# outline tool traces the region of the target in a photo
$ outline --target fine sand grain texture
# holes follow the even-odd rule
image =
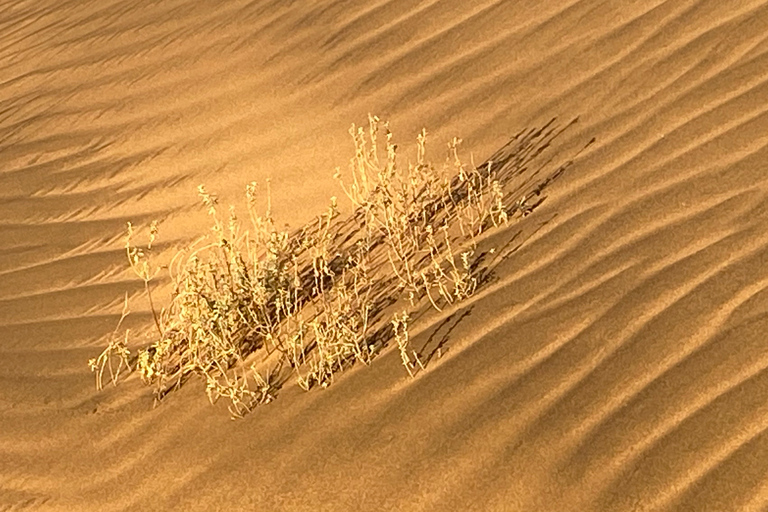
[[[768,2],[707,0],[402,1],[290,0],[7,0],[0,3],[0,510],[533,511],[759,511],[768,507]],[[195,192],[199,182],[219,194],[221,203],[242,206],[246,183],[270,180],[274,216],[296,228],[321,212],[339,191],[332,174],[355,154],[347,131],[351,123],[365,124],[369,111],[389,121],[404,155],[422,127],[428,128],[432,160],[442,161],[446,142],[457,135],[478,164],[521,130],[580,117],[553,145],[547,157],[560,164],[597,138],[547,191],[547,200],[531,214],[495,233],[501,243],[520,247],[497,264],[492,279],[456,309],[412,320],[411,345],[439,352],[413,380],[406,375],[393,345],[371,364],[346,371],[326,390],[285,386],[275,400],[232,422],[224,405],[211,406],[194,379],[154,408],[151,393],[134,374],[97,392],[86,362],[100,353],[128,294],[136,346],[150,342],[151,315],[141,281],[128,271],[123,244],[126,221],[140,227],[159,219],[161,248],[209,232],[209,222]]]

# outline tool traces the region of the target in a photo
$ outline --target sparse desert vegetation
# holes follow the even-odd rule
[[[126,370],[136,371],[152,389],[157,402],[195,375],[202,378],[210,402],[226,397],[232,416],[242,416],[257,404],[271,401],[282,386],[292,378],[302,388],[327,387],[341,371],[355,364],[370,364],[394,339],[407,374],[413,377],[426,366],[421,353],[410,344],[409,328],[412,315],[429,307],[438,312],[470,298],[488,278],[493,262],[504,257],[503,251],[481,246],[487,232],[529,214],[543,199],[542,191],[572,163],[534,168],[528,165],[576,120],[562,127],[553,120],[542,128],[520,132],[482,165],[469,165],[461,159],[459,138],[449,142],[446,162],[436,166],[427,160],[427,131],[422,129],[417,138],[415,162],[401,163],[389,124],[369,115],[368,126],[350,128],[355,152],[346,173],[337,168],[335,177],[354,209],[344,215],[333,197],[328,208],[312,222],[292,232],[279,228],[272,214],[268,182],[265,213],[258,210],[258,183],[247,186],[248,220],[243,223],[232,208],[223,212],[215,195],[201,185],[197,190],[212,222],[211,233],[176,254],[168,268],[174,291],[159,310],[151,286],[158,270],[149,259],[157,236],[157,224],[150,225],[147,245],[139,247],[130,223],[125,248],[130,266],[144,284],[156,327],[156,340],[133,355],[128,348],[129,334],[116,332],[102,354],[89,362],[100,389],[108,372],[113,385]]]

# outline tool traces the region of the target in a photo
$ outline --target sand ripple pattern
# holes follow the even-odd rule
[[[496,510],[513,511],[766,510],[768,503],[768,2],[703,0],[413,1],[280,0],[54,1],[0,1],[0,510]],[[563,156],[598,138],[556,185],[542,207],[499,237],[527,240],[495,269],[494,279],[461,309],[415,327],[413,343],[426,351],[439,346],[442,354],[415,381],[407,381],[395,353],[381,358],[369,369],[354,369],[325,392],[284,391],[277,401],[236,423],[202,400],[193,385],[156,409],[135,378],[97,394],[85,362],[96,353],[99,339],[114,328],[125,292],[137,303],[134,324],[147,323],[139,284],[124,271],[121,235],[125,223],[164,219],[171,240],[202,232],[194,190],[200,181],[234,203],[247,182],[272,177],[277,214],[296,224],[319,212],[336,191],[331,171],[350,157],[347,128],[371,111],[391,120],[403,143],[425,125],[436,142],[460,135],[479,161],[523,128],[580,115],[580,122],[558,142]]]

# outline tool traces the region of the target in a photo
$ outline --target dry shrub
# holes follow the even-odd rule
[[[370,115],[367,129],[351,126],[355,155],[345,176],[337,168],[336,177],[355,210],[342,218],[333,197],[328,211],[294,233],[278,229],[271,213],[271,201],[267,182],[267,211],[262,215],[257,210],[256,183],[251,183],[246,190],[250,228],[244,229],[232,208],[223,219],[215,196],[200,186],[198,191],[212,221],[211,233],[175,256],[168,270],[174,287],[168,304],[158,312],[153,302],[151,283],[157,272],[147,260],[158,230],[153,223],[146,250],[134,246],[130,223],[126,251],[132,269],[143,280],[156,325],[157,340],[139,351],[131,366],[126,337],[116,341],[115,335],[99,358],[89,361],[100,388],[106,368],[114,384],[123,369],[137,369],[143,381],[153,387],[156,401],[194,375],[202,377],[210,402],[226,397],[232,416],[242,416],[256,404],[271,401],[282,384],[292,376],[304,390],[331,385],[335,375],[357,362],[368,365],[393,338],[396,342],[405,368],[411,377],[424,366],[418,353],[410,347],[408,328],[409,315],[426,305],[438,311],[471,297],[479,285],[482,266],[477,254],[478,242],[485,232],[528,214],[543,200],[542,190],[572,163],[572,159],[541,179],[545,166],[531,170],[530,165],[570,124],[561,128],[551,122],[542,129],[520,132],[493,157],[480,166],[468,166],[459,158],[460,139],[450,141],[446,162],[438,168],[426,160],[426,130],[417,135],[416,162],[401,167],[389,125]]]

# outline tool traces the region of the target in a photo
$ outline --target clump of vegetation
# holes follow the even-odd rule
[[[426,161],[426,130],[417,135],[416,161],[401,166],[389,125],[370,115],[368,128],[351,126],[355,155],[346,174],[336,170],[336,179],[355,208],[348,216],[341,215],[334,197],[327,211],[302,228],[292,232],[278,228],[272,216],[268,182],[265,213],[258,212],[256,182],[246,188],[249,227],[245,229],[232,208],[223,216],[216,197],[200,185],[198,192],[212,222],[211,233],[177,254],[168,267],[173,289],[167,304],[157,311],[150,286],[157,273],[147,259],[157,235],[156,223],[150,227],[150,239],[145,249],[135,246],[130,223],[125,250],[132,269],[144,283],[157,331],[155,340],[132,357],[128,348],[128,335],[117,340],[117,329],[104,353],[89,362],[100,389],[107,370],[113,384],[125,370],[137,371],[144,382],[152,387],[157,402],[195,375],[202,378],[209,401],[227,398],[231,415],[240,417],[258,404],[272,401],[277,390],[293,377],[301,388],[327,387],[341,371],[357,363],[368,365],[394,339],[406,370],[412,378],[425,367],[419,353],[410,346],[408,315],[425,307],[439,311],[470,298],[483,281],[483,255],[478,255],[478,243],[486,231],[503,226],[531,212],[543,199],[542,190],[572,163],[568,162],[541,178],[544,166],[533,171],[529,166],[566,127],[556,127],[553,121],[541,129],[521,132],[482,166],[468,166],[459,158],[460,139],[450,141],[446,162],[438,167]]]

